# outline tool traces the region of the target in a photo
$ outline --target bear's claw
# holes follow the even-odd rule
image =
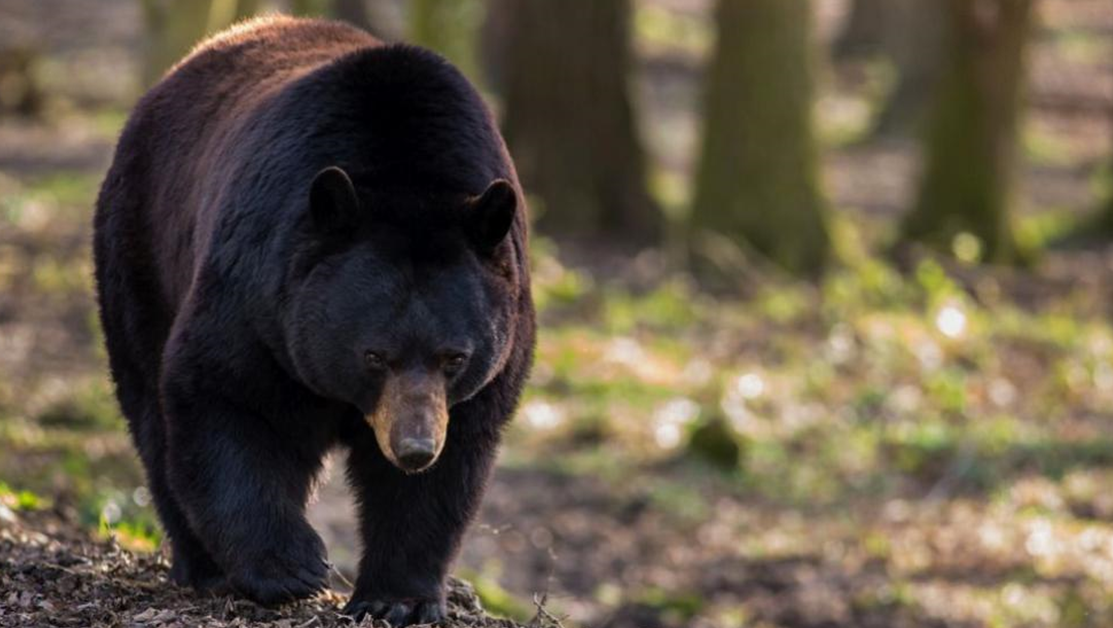
[[[439,600],[410,599],[386,601],[382,600],[362,600],[352,599],[343,609],[342,614],[352,617],[357,621],[361,621],[364,617],[369,616],[375,619],[383,619],[396,628],[416,624],[433,624],[442,621],[445,617],[446,612],[443,604]]]

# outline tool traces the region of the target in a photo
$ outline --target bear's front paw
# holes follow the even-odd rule
[[[302,564],[276,557],[270,560],[266,560],[254,568],[237,571],[231,578],[233,586],[239,593],[264,606],[271,606],[290,601],[309,597],[326,588],[328,567],[323,560]]]
[[[342,614],[352,617],[358,622],[368,616],[386,621],[396,628],[416,624],[431,624],[441,622],[446,616],[445,604],[437,599],[408,598],[404,599],[377,599],[373,596],[354,598],[343,608]]]
[[[311,596],[326,588],[329,567],[325,561],[323,543],[314,535],[310,542],[283,544],[277,549],[248,553],[229,577],[234,588],[243,595],[262,605],[274,605]]]

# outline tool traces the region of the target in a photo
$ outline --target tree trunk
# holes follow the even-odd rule
[[[261,6],[259,0],[211,0],[211,5],[207,27],[210,32],[216,32],[240,20],[248,18],[256,14]],[[178,0],[178,2],[189,2],[189,0]]]
[[[920,241],[941,250],[950,251],[956,234],[969,233],[981,240],[983,259],[995,262],[1016,262],[1018,255],[1009,219],[1010,183],[1014,163],[1023,84],[1025,50],[1030,28],[1032,0],[946,0],[950,43],[925,146],[925,166],[917,205],[902,224],[903,241]]]
[[[333,17],[368,31],[374,31],[369,12],[364,0],[333,0]]]
[[[527,190],[541,202],[534,204],[540,230],[560,236],[618,239],[634,245],[654,242],[659,235],[662,215],[647,191],[645,158],[634,117],[628,82],[631,69],[629,0],[594,0],[578,3],[575,11],[554,0],[509,0],[492,9],[507,11],[507,53],[504,60],[505,134]]]
[[[147,51],[143,73],[143,83],[149,86],[157,82],[167,70],[183,57],[208,31],[214,0],[143,0],[142,5],[146,27]]]
[[[853,0],[848,18],[834,45],[834,53],[836,57],[843,58],[869,56],[880,52],[883,46],[887,23],[887,11],[894,0]],[[936,2],[939,0],[915,0],[919,2]]]
[[[475,0],[409,0],[409,39],[413,43],[433,49],[446,57],[466,75],[474,79],[476,75],[476,55],[477,33],[482,20],[483,4]]]
[[[259,0],[238,0],[235,15],[235,19],[239,20],[248,18],[254,16],[259,12],[260,4]]]
[[[0,122],[9,115],[16,115],[31,118],[39,116],[43,111],[46,97],[35,71],[41,57],[33,47],[14,44],[0,44]]]
[[[289,10],[292,15],[304,17],[329,17],[343,21],[368,31],[373,31],[368,9],[364,0],[289,0]]]
[[[827,260],[830,245],[818,180],[818,156],[813,134],[812,97],[811,3],[807,0],[719,0],[717,19],[719,34],[716,56],[709,70],[705,107],[704,145],[697,175],[692,217],[694,262],[710,261],[722,268],[721,243],[741,252],[751,247],[792,272],[816,274]]]
[[[508,51],[511,30],[514,26],[511,22],[512,8],[516,0],[488,0],[486,14],[480,28],[477,55],[477,62],[485,86],[501,98],[505,97],[506,74]]]
[[[182,58],[202,39],[227,27],[236,21],[250,17],[258,11],[259,0],[142,0],[141,4],[146,27],[147,45],[147,54],[143,71],[143,83],[149,87],[160,79],[165,72]]]
[[[1107,196],[1097,214],[1096,220],[1084,221],[1081,227],[1076,230],[1083,233],[1077,234],[1087,238],[1097,238],[1103,241],[1107,241],[1113,237],[1113,189],[1107,190]]]
[[[1113,193],[1110,193],[1104,204],[1104,208],[1099,218],[1098,224],[1098,228],[1104,237],[1113,236]]]
[[[872,136],[906,136],[918,131],[930,107],[931,96],[937,88],[945,55],[945,23],[947,19],[945,8],[939,0],[889,0],[891,5],[888,9],[883,47],[895,66],[898,81],[874,120]]]
[[[326,15],[328,7],[329,0],[290,0],[289,8],[291,15],[303,17],[320,17]]]
[[[1097,232],[1104,238],[1113,237],[1113,181],[1110,181],[1106,191],[1107,197],[1103,205],[1103,209],[1099,214],[1097,225]],[[1108,110],[1108,127],[1110,135],[1110,144],[1113,148],[1113,106]],[[1110,177],[1113,177],[1113,150],[1110,151],[1109,159]]]

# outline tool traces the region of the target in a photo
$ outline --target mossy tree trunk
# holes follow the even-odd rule
[[[1091,237],[1096,236],[1104,241],[1113,238],[1113,188],[1107,192],[1107,196],[1100,209],[1095,220],[1091,222],[1084,222],[1080,231],[1088,227],[1089,234],[1083,234]]]
[[[630,34],[631,1],[627,0],[596,0],[575,3],[575,8],[553,0],[509,0],[497,3],[491,10],[506,11],[505,54],[501,70],[505,112],[504,132],[527,191],[542,201],[535,205],[539,229],[550,234],[573,237],[604,238],[635,244],[653,243],[660,235],[662,215],[647,191],[645,156],[637,129],[629,89],[631,67]]]
[[[1099,233],[1104,237],[1113,237],[1113,149],[1109,155],[1107,188],[1106,192],[1107,196],[1102,210],[1099,215],[1097,224]],[[1111,145],[1113,145],[1113,106],[1108,111],[1108,124],[1110,135]]]
[[[186,54],[204,35],[207,31],[214,0],[195,0],[191,1],[173,0],[143,0],[142,4],[146,27],[147,49],[143,73],[143,85],[150,86],[157,82],[166,71]]]
[[[1101,214],[1099,222],[1100,228],[1104,235],[1109,236],[1113,236],[1113,194],[1110,194],[1104,205],[1104,209]]]
[[[937,0],[887,0],[889,4],[884,39],[884,49],[897,71],[896,83],[875,119],[872,131],[873,136],[904,136],[920,130],[930,106],[938,82],[945,57],[945,23],[947,18],[944,3]]]
[[[887,22],[887,14],[889,7],[895,0],[853,0],[844,26],[834,44],[834,54],[839,57],[849,57],[868,56],[880,51],[883,45]]]
[[[720,0],[717,16],[719,35],[715,58],[710,67],[706,95],[703,149],[696,177],[696,189],[691,219],[693,256],[699,270],[708,260],[723,268],[722,256],[713,253],[725,244],[741,251],[753,249],[789,270],[803,274],[817,274],[828,259],[830,244],[819,183],[817,149],[813,132],[812,107],[813,101],[811,31],[812,17],[810,0]]]
[[[333,0],[333,16],[338,19],[368,31],[374,31],[371,17],[366,4],[363,0]]]
[[[292,15],[303,17],[320,17],[326,15],[328,11],[329,0],[290,0],[289,10]]]
[[[893,89],[882,104],[869,133],[875,137],[907,135],[917,129],[924,117],[937,84],[944,55],[944,23],[946,19],[945,0],[854,0],[847,22],[834,45],[835,58],[888,58],[896,71],[896,81]]]
[[[304,17],[329,17],[343,21],[368,31],[374,31],[370,14],[365,0],[290,0],[289,10],[292,15]]]
[[[513,26],[510,19],[511,13],[508,9],[516,0],[488,0],[486,12],[479,31],[476,58],[484,85],[501,98],[505,96],[505,86],[508,45],[510,37],[510,30]]]
[[[482,20],[484,4],[477,0],[408,0],[408,37],[411,42],[437,51],[448,59],[470,78],[476,78],[476,57],[477,35]]]
[[[224,0],[224,4],[233,7],[231,11],[232,15],[232,22],[251,17],[258,13],[260,8],[260,0]]]
[[[1010,191],[1022,97],[1025,50],[1031,24],[1033,0],[947,0],[948,52],[925,142],[925,165],[917,204],[902,224],[902,241],[918,241],[944,251],[950,251],[956,234],[968,233],[980,239],[983,260],[1006,263],[1019,259],[1009,217]]]
[[[158,81],[166,71],[189,52],[193,46],[207,35],[217,32],[238,20],[253,15],[259,8],[259,0],[142,0],[141,4],[146,28],[147,52],[142,77],[144,85],[149,86]]]
[[[42,113],[45,99],[45,93],[35,71],[41,57],[34,47],[13,43],[0,44],[0,120],[11,114],[27,117],[36,117]]]

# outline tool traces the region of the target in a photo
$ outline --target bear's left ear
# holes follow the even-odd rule
[[[357,226],[359,214],[359,201],[353,183],[345,171],[338,167],[330,166],[317,173],[311,185],[309,203],[310,215],[314,226],[323,233],[335,233]]]
[[[469,201],[468,231],[474,245],[481,253],[490,253],[505,239],[511,227],[517,208],[517,196],[513,185],[505,179],[495,179],[481,195]]]

